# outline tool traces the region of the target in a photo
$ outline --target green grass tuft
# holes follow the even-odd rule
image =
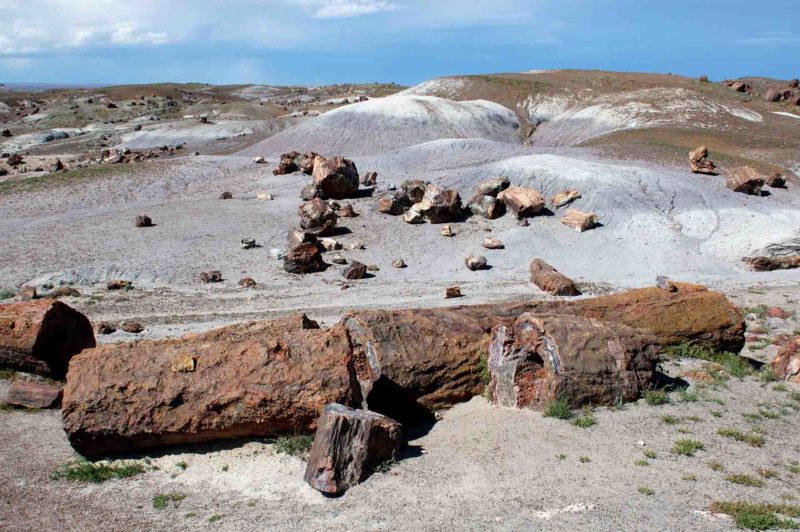
[[[646,496],[652,496],[656,493],[655,492],[654,490],[648,487],[639,487],[638,490],[639,493]]]
[[[644,395],[645,402],[649,405],[654,406],[658,406],[670,403],[670,399],[668,394],[663,390],[645,390]]]
[[[145,472],[144,465],[137,463],[125,463],[118,465],[114,465],[102,463],[97,464],[86,461],[65,464],[51,473],[51,478],[55,480],[60,479],[64,479],[72,481],[88,483],[100,483],[112,479],[122,479],[132,477],[141,474]]]
[[[570,419],[573,417],[573,413],[567,400],[562,398],[563,399],[557,399],[546,406],[543,412],[543,417],[551,417],[564,420]]]
[[[580,428],[589,428],[595,424],[595,419],[592,411],[587,406],[582,410],[580,415],[572,420],[572,424]]]
[[[0,300],[4,300],[12,298],[16,295],[16,293],[12,291],[4,289],[0,289]]]
[[[764,436],[757,434],[748,434],[733,428],[720,428],[717,432],[719,435],[736,440],[736,441],[748,443],[750,445],[756,447],[762,447],[765,442]]]
[[[665,349],[662,354],[668,359],[693,358],[712,362],[720,365],[730,375],[741,379],[753,373],[753,368],[747,359],[733,353],[727,352],[716,351],[705,346],[688,342]]]
[[[293,435],[289,436],[281,436],[275,441],[276,452],[286,454],[293,456],[304,457],[310,451],[313,441],[313,437],[309,435]]]
[[[170,502],[179,502],[186,498],[185,494],[174,492],[176,493],[161,494],[154,496],[152,502],[153,508],[161,510],[166,508]]]
[[[736,484],[741,485],[752,487],[756,487],[761,488],[765,486],[764,481],[754,477],[744,474],[730,474],[724,477],[726,481]]]
[[[783,504],[769,504],[738,502],[729,502],[715,501],[710,505],[710,510],[715,513],[721,513],[729,515],[735,519],[736,526],[740,528],[755,530],[784,529],[796,529],[800,526],[797,522],[786,519],[780,518],[779,515],[790,517],[800,517],[800,506]]]
[[[692,457],[698,450],[704,450],[704,444],[700,441],[688,439],[675,440],[672,452],[676,454]]]
[[[656,452],[650,449],[648,449],[643,452],[644,456],[650,459],[655,459],[658,457],[657,456]]]

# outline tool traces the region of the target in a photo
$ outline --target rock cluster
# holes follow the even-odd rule
[[[752,195],[761,195],[764,184],[764,180],[756,170],[748,166],[743,166],[733,169],[726,178],[726,183],[727,187],[734,191]]]

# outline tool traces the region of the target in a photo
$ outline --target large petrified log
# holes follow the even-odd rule
[[[494,328],[488,350],[488,366],[491,377],[490,388],[493,402],[501,406],[538,409],[557,399],[567,400],[573,408],[589,404],[613,404],[617,399],[632,400],[639,396],[640,391],[653,384],[658,351],[655,335],[623,325],[570,315],[541,316],[526,312],[512,326],[500,325]]]
[[[337,215],[328,203],[319,198],[315,198],[310,201],[302,203],[298,208],[298,213],[300,217],[300,224],[301,228],[310,233],[319,237],[332,235],[335,231],[337,220]]]
[[[350,160],[339,156],[327,158],[317,155],[314,159],[312,176],[314,180],[314,184],[329,198],[340,199],[351,197],[357,192],[359,185],[359,175],[355,164]]]
[[[800,255],[796,256],[786,255],[788,256],[755,256],[742,258],[742,262],[746,264],[748,268],[754,271],[769,271],[800,268]]]
[[[354,373],[346,330],[339,326],[320,331],[303,315],[278,320],[236,325],[186,337],[99,346],[74,357],[70,365],[63,400],[64,427],[74,448],[86,456],[173,445],[246,437],[264,437],[285,433],[306,432],[314,429],[319,412],[325,404],[336,402],[351,405],[360,403],[357,387],[352,386]]]
[[[63,378],[71,358],[84,349],[95,346],[95,339],[91,323],[84,315],[65,304],[55,300],[48,299],[0,305],[0,365],[57,378]]]
[[[525,187],[511,186],[498,194],[497,198],[508,206],[516,215],[520,219],[540,214],[545,208],[545,201],[543,196],[537,191],[531,188]]]
[[[457,191],[453,189],[444,189],[432,184],[428,184],[422,199],[417,206],[419,211],[432,223],[447,223],[456,220],[462,213],[462,206],[460,197]]]
[[[380,464],[394,458],[401,444],[402,430],[400,423],[380,414],[365,410],[358,410],[339,404],[326,405],[319,420],[315,437],[311,450],[304,479],[314,488],[328,495],[338,495],[366,479],[373,469]]]

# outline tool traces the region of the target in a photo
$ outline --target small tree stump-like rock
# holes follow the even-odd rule
[[[394,458],[400,446],[402,437],[402,426],[396,421],[375,412],[350,408],[337,403],[325,405],[322,413],[311,449],[304,479],[313,488],[327,495],[339,495],[351,487],[365,480],[376,466]]]

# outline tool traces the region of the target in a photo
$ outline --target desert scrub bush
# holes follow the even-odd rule
[[[703,360],[718,364],[730,375],[741,379],[742,378],[753,373],[753,369],[750,363],[745,358],[733,353],[727,352],[717,351],[705,346],[689,342],[667,348],[661,353],[665,358],[670,359],[691,358]]]
[[[669,396],[666,391],[654,389],[655,390],[645,390],[644,395],[645,402],[649,405],[654,406],[658,406],[670,403]]]
[[[64,479],[77,482],[92,483],[100,483],[112,479],[122,479],[132,477],[144,473],[145,469],[143,465],[138,463],[106,464],[108,463],[93,463],[86,461],[79,461],[66,464],[53,471],[50,476],[53,480]]]
[[[7,380],[12,380],[16,378],[18,373],[14,370],[4,369],[0,369],[0,379]]]
[[[657,456],[656,452],[650,449],[648,449],[643,452],[644,456],[650,459],[655,459],[658,457]]]
[[[784,529],[797,529],[799,525],[794,521],[779,517],[780,515],[788,517],[800,517],[800,506],[783,504],[767,504],[740,502],[733,502],[713,501],[709,509],[714,513],[723,513],[734,518],[736,526],[740,528],[755,530]]]
[[[278,453],[287,454],[293,456],[304,457],[310,450],[313,441],[313,437],[309,435],[286,435],[278,437],[275,443],[276,450]]]
[[[638,490],[639,493],[646,496],[652,496],[656,493],[655,492],[654,490],[648,487],[639,487]]]
[[[576,417],[572,420],[572,424],[580,428],[587,428],[593,426],[595,423],[595,419],[592,410],[585,406],[582,410],[580,415]]]
[[[571,419],[573,415],[569,402],[565,399],[561,398],[551,402],[545,408],[543,412],[543,417],[551,417],[564,420]]]
[[[180,502],[186,498],[185,494],[174,492],[176,493],[163,494],[159,494],[154,496],[152,502],[153,508],[161,510],[166,508],[170,502]]]
[[[700,441],[688,439],[675,440],[672,451],[675,454],[692,457],[698,450],[704,450],[704,444]]]
[[[764,481],[754,477],[744,474],[730,474],[724,477],[726,481],[736,484],[745,486],[761,488],[765,486]]]
[[[721,436],[733,439],[736,441],[748,443],[750,445],[756,447],[761,447],[765,444],[765,439],[763,435],[753,433],[749,434],[732,428],[721,428],[716,432]]]

